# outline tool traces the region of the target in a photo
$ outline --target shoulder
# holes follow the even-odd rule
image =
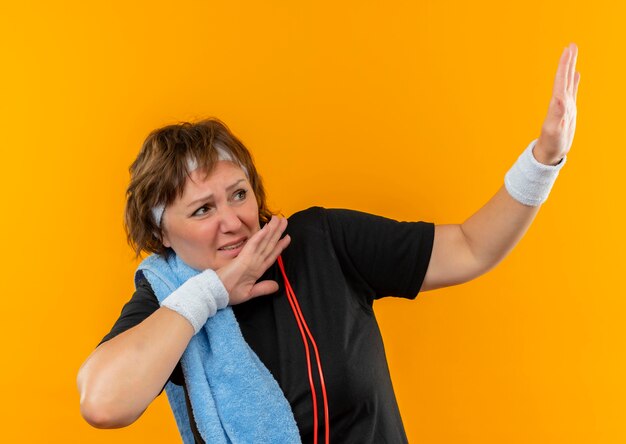
[[[311,207],[297,212],[288,217],[288,225],[287,232],[292,235],[300,235],[312,231],[314,232],[327,231],[325,227],[326,223],[326,209],[321,207]]]
[[[424,225],[424,222],[401,222],[381,216],[357,210],[340,208],[327,208],[314,206],[293,214],[289,219],[288,234],[301,236],[316,233],[333,239],[333,242],[343,243],[342,238],[368,238],[382,231],[391,233],[398,232],[398,228],[406,229],[410,226]]]
[[[318,220],[323,217],[325,212],[327,211],[324,207],[314,206],[303,210],[301,210],[291,215],[288,219],[290,223],[305,223],[313,221]]]
[[[135,287],[138,288],[141,280],[145,280],[147,282],[148,280],[145,274],[146,271],[157,271],[162,269],[167,266],[167,260],[159,255],[157,254],[151,254],[142,260],[138,266],[135,272],[134,283],[135,281]]]
[[[318,225],[321,223],[326,224],[336,222],[363,220],[375,220],[382,219],[382,217],[367,213],[355,210],[338,208],[326,208],[318,206],[314,206],[297,212],[288,218],[290,224],[305,225]]]
[[[121,333],[137,325],[159,308],[159,304],[150,284],[145,278],[141,277],[136,281],[136,289],[131,298],[123,307],[119,317],[109,333],[103,338],[100,344],[109,340]]]
[[[352,210],[334,208],[330,209],[318,206],[314,206],[297,212],[292,215],[288,218],[289,223],[288,230],[289,234],[302,235],[309,234],[328,235],[337,230],[342,230],[354,223],[360,223],[364,215],[367,219],[368,214]]]

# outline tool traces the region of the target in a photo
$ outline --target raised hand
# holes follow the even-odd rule
[[[280,239],[287,226],[287,219],[274,216],[269,222],[249,239],[239,255],[226,265],[215,271],[229,293],[229,305],[239,304],[254,297],[274,293],[279,289],[278,284],[274,281],[256,282],[262,275],[276,260],[281,253],[289,244],[291,239],[288,235]]]
[[[569,152],[575,132],[577,111],[576,104],[580,73],[575,71],[578,50],[576,45],[572,43],[562,52],[554,83],[552,96],[549,106],[547,115],[543,124],[541,134],[533,151],[534,156],[539,162],[549,165],[555,165]]]

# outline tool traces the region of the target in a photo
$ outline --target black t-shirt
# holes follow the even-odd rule
[[[331,441],[343,443],[403,443],[407,441],[391,382],[382,340],[372,307],[373,300],[386,296],[396,296],[413,299],[420,290],[431,256],[435,224],[423,222],[399,222],[381,217],[349,210],[331,210],[315,207],[290,216],[287,232],[292,238],[291,244],[283,253],[286,272],[319,350],[326,386],[330,416]],[[313,411],[304,348],[299,330],[285,294],[282,276],[275,263],[260,280],[271,279],[279,283],[280,289],[273,295],[258,297],[233,307],[244,338],[277,380],[291,406],[304,444],[313,441]],[[106,341],[139,323],[160,307],[148,282],[143,279],[111,331],[102,341]],[[313,373],[318,394],[319,437],[323,437],[324,429],[322,396],[313,357]],[[177,366],[170,379],[173,383],[185,385],[181,369]]]

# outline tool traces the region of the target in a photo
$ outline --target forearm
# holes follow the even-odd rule
[[[95,427],[108,428],[124,427],[135,421],[160,392],[178,362],[194,333],[194,329],[186,319],[177,313],[166,308],[160,308],[138,325],[100,345],[85,362],[79,371],[77,381],[80,394],[81,412],[84,418]]]
[[[81,413],[88,422],[96,427],[107,428],[123,427],[135,421],[162,389],[193,336],[217,310],[229,304],[241,303],[253,297],[269,294],[278,290],[278,284],[273,281],[256,282],[290,242],[290,237],[280,238],[287,225],[286,219],[273,217],[271,221],[255,234],[236,258],[217,271],[207,270],[189,279],[161,302],[161,307],[138,325],[99,346],[86,361],[79,371],[77,382],[81,398]]]
[[[421,291],[455,285],[474,279],[498,264],[519,241],[528,229],[535,217],[541,204],[546,200],[561,168],[565,165],[576,127],[576,98],[580,76],[575,70],[577,49],[573,44],[563,51],[555,80],[552,99],[539,138],[528,146],[505,176],[505,185],[479,210],[461,225],[435,225],[432,254]]]
[[[526,206],[513,199],[503,185],[494,196],[481,208],[461,225],[461,229],[465,236],[468,245],[476,260],[480,264],[483,273],[497,265],[513,248],[525,234],[539,210],[540,206]]]

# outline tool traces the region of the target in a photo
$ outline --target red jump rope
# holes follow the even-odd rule
[[[307,335],[311,342],[316,358],[324,405],[325,437],[325,443],[329,444],[329,433],[330,429],[329,420],[329,411],[326,390],[322,368],[318,350],[316,343],[310,331],[302,313],[294,292],[287,277],[283,262],[282,257],[278,256],[278,264],[284,279],[286,292],[288,300],[297,322],[302,338],[306,354],[307,366],[309,380],[312,397],[314,416],[314,444],[318,444],[318,431],[317,398],[313,379],[309,345],[307,339]]]

